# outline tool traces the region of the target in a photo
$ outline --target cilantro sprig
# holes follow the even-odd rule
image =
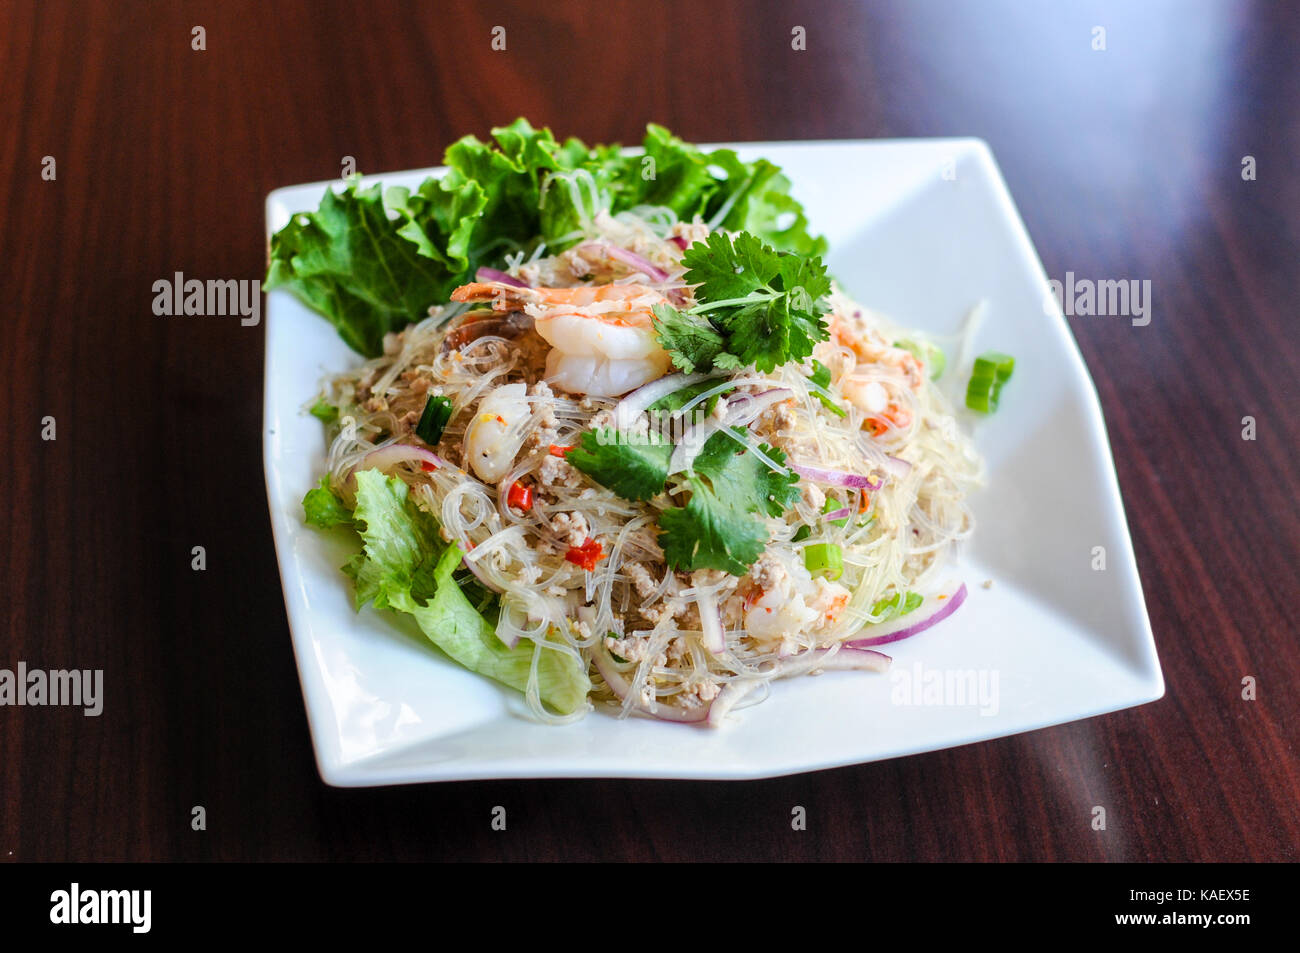
[[[823,300],[832,288],[821,258],[780,252],[746,231],[733,238],[718,230],[686,250],[682,262],[688,268],[683,280],[695,286],[696,306],[684,312],[666,304],[654,307],[655,329],[678,370],[700,372],[711,369],[736,370],[751,364],[764,374],[783,364],[809,358],[816,343],[829,337],[822,315],[828,310]]]
[[[685,479],[692,493],[687,504],[661,513],[659,542],[669,566],[679,570],[716,569],[743,576],[764,550],[771,537],[760,516],[780,517],[799,497],[798,476],[792,472],[778,473],[723,432],[711,436]],[[784,464],[785,454],[764,444],[760,449],[778,464]],[[737,435],[743,434],[743,428],[734,428]]]
[[[742,576],[762,552],[770,538],[761,516],[779,516],[799,498],[797,473],[773,471],[764,461],[736,441],[744,439],[744,428],[733,428],[733,436],[719,432],[709,437],[679,487],[691,493],[685,505],[671,505],[661,513],[659,543],[671,568],[687,571],[709,567]],[[655,436],[633,437],[605,428],[584,433],[578,446],[564,454],[569,463],[626,499],[646,501],[666,492],[673,446]],[[770,446],[760,444],[760,451],[782,466],[786,455]]]

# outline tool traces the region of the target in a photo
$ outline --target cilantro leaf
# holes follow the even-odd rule
[[[646,501],[664,491],[673,446],[652,431],[644,437],[623,433],[609,427],[584,432],[578,446],[565,453],[565,459],[592,479],[626,499]]]
[[[733,240],[726,232],[714,231],[703,240],[692,244],[683,255],[682,262],[688,269],[684,277],[686,283],[701,285],[696,294],[697,299],[712,302],[745,297],[761,289],[769,288],[771,282],[780,272],[779,253],[764,244],[754,235],[742,232]]]
[[[687,571],[705,568],[717,569],[739,576],[744,575],[762,553],[769,537],[764,525],[742,510],[726,503],[705,485],[693,485],[692,495],[685,507],[670,508],[661,514],[659,543],[664,552],[667,563],[675,569]]]
[[[736,310],[724,318],[731,344],[743,364],[752,364],[761,372],[769,372],[786,361],[789,355],[796,354],[807,339],[807,335],[797,337],[795,323],[791,320],[787,303],[783,298],[774,301],[751,304]],[[806,350],[811,354],[811,343]]]
[[[781,286],[788,294],[793,308],[808,314],[813,314],[816,302],[831,292],[832,286],[824,265],[819,257],[804,257],[788,254],[781,254],[779,260]],[[815,316],[819,316],[824,311],[816,311]]]
[[[725,342],[722,336],[706,319],[683,313],[669,305],[654,305],[653,312],[655,316],[654,326],[662,347],[668,352],[676,368],[687,373],[705,371],[713,367],[718,358],[725,351]]]
[[[694,473],[708,478],[714,490],[727,499],[736,501],[748,511],[765,511],[773,517],[781,516],[802,494],[797,487],[798,475],[792,472],[780,474],[726,433],[711,436],[693,464]],[[758,448],[778,465],[784,465],[786,454],[766,444],[760,444]],[[737,438],[744,439],[747,431],[741,427],[732,427],[732,432]]]
[[[682,260],[687,269],[684,280],[695,285],[696,306],[686,313],[660,314],[655,328],[678,369],[701,371],[713,366],[728,369],[753,365],[761,372],[770,372],[778,366],[809,357],[818,341],[827,339],[828,331],[820,316],[827,310],[822,300],[832,288],[821,259],[781,253],[745,231],[733,238],[724,232],[714,232],[687,249]]]
[[[692,494],[685,507],[672,507],[661,514],[659,542],[669,566],[684,570],[711,568],[742,576],[764,550],[770,536],[758,513],[778,517],[800,496],[797,473],[779,474],[725,433],[718,433],[709,438],[686,479]],[[780,465],[784,463],[784,454],[764,444],[759,448]],[[736,436],[743,436],[744,428],[732,428]]]

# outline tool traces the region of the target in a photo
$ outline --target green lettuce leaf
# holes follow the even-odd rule
[[[710,159],[706,153],[675,136],[662,126],[650,124],[643,142],[643,156],[635,158],[635,178],[629,180],[620,198],[619,210],[640,204],[662,206],[672,209],[680,220],[690,221],[697,215],[703,215],[711,198],[719,192],[719,183],[709,171]]]
[[[547,128],[535,129],[523,118],[493,130],[489,143],[467,135],[445,151],[446,175],[425,180],[417,189],[362,187],[355,176],[342,192],[328,191],[317,212],[298,214],[272,238],[265,290],[287,289],[332,322],[348,345],[369,357],[381,354],[383,336],[421,318],[484,265],[499,266],[507,253],[534,249],[544,240],[552,253],[575,243],[578,228],[603,208],[617,213],[641,205],[666,206],[682,220],[715,220],[727,229],[748,231],[778,250],[810,255],[824,252],[825,240],[810,235],[801,205],[789,195],[789,182],[770,161],[742,162],[732,150],[704,151],[654,124],[648,125],[641,155],[624,155],[617,145],[588,146],[577,138],[559,142]]]
[[[477,612],[451,577],[463,558],[459,547],[453,544],[443,553],[434,570],[435,595],[424,605],[406,593],[392,598],[391,607],[412,614],[427,637],[447,655],[468,669],[495,679],[522,692],[526,691],[535,647],[534,643],[522,639],[512,650],[505,645],[485,618]],[[591,687],[586,664],[558,647],[554,650],[544,649],[538,661],[538,687],[542,701],[563,715],[582,707]]]
[[[394,597],[406,593],[425,600],[434,594],[433,569],[445,546],[440,537],[436,520],[409,500],[409,486],[399,478],[386,476],[379,470],[361,470],[356,473],[356,505],[352,516],[364,543],[362,552],[344,569],[356,582],[355,602],[358,610],[370,601],[378,608],[387,608]]]
[[[330,320],[350,347],[370,357],[381,354],[383,336],[425,316],[429,306],[445,296],[453,278],[445,263],[437,261],[398,232],[406,224],[402,218],[390,219],[379,186],[361,188],[356,178],[340,193],[328,189],[317,212],[297,215],[271,239],[271,263],[263,289],[284,288]]]
[[[471,670],[521,691],[526,691],[535,644],[524,640],[511,650],[497,636],[494,625],[478,611],[454,576],[464,556],[458,546],[443,543],[435,519],[415,505],[404,482],[371,469],[357,472],[357,500],[352,520],[363,540],[363,549],[344,569],[356,582],[357,610],[372,601],[375,607],[410,613],[428,639],[451,658]],[[581,707],[591,687],[585,663],[560,649],[543,651],[538,663],[541,701],[563,714]]]
[[[321,528],[330,528],[340,525],[352,525],[352,514],[331,489],[329,476],[321,478],[319,486],[309,491],[305,496],[303,502],[306,522]]]

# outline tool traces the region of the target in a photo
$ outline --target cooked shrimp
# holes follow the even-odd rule
[[[465,431],[464,457],[477,476],[486,483],[494,483],[502,479],[510,469],[525,436],[517,425],[529,416],[530,408],[526,396],[526,384],[516,383],[498,387],[480,402],[476,414]]]
[[[832,314],[829,318],[829,327],[834,339],[852,350],[860,363],[879,364],[898,369],[906,373],[910,387],[915,391],[921,387],[924,377],[920,363],[912,353],[904,349],[887,345],[861,322],[838,314]]]
[[[463,348],[479,338],[488,335],[498,336],[513,340],[517,339],[533,329],[533,320],[521,312],[512,312],[503,315],[492,313],[466,315],[450,328],[443,340],[441,351],[446,352]]]
[[[865,382],[850,375],[841,382],[841,392],[849,401],[869,415],[874,415],[885,411],[889,403],[889,393],[881,383],[875,381]]]
[[[452,301],[491,302],[495,311],[523,310],[534,319],[537,333],[553,347],[546,361],[547,380],[568,391],[596,396],[620,396],[666,374],[672,364],[668,354],[661,346],[653,327],[653,306],[667,302],[661,293],[636,284],[613,284],[567,288],[520,288],[502,283],[471,283],[453,291]]]

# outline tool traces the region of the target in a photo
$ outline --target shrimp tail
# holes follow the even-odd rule
[[[450,300],[454,302],[491,302],[494,310],[501,311],[515,310],[523,299],[519,288],[500,282],[474,282],[457,287],[450,295]]]

